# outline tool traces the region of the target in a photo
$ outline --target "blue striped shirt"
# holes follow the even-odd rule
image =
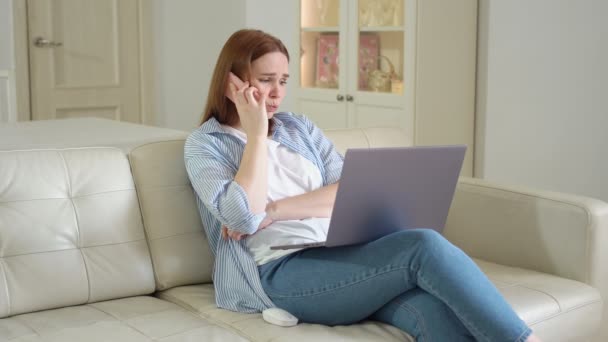
[[[259,312],[274,305],[262,288],[256,263],[246,246],[245,241],[225,240],[221,238],[221,228],[222,224],[242,233],[253,234],[266,214],[253,214],[250,209],[246,193],[234,180],[240,164],[245,144],[238,138],[225,132],[217,120],[212,117],[189,135],[184,147],[186,170],[197,196],[197,204],[211,249],[215,257],[213,275],[216,303],[219,307],[240,312]],[[338,182],[342,170],[343,158],[335,149],[333,145],[324,135],[320,129],[304,116],[290,113],[276,113],[273,118],[274,124],[272,139],[305,157],[318,167],[323,178],[323,186]]]

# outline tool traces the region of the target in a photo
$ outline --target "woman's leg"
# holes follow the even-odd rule
[[[455,342],[476,341],[470,333],[451,310],[441,301],[432,295],[419,288],[415,288],[400,295],[385,305],[370,317],[370,319],[380,321],[397,327],[409,333],[418,342],[445,341]]]
[[[447,305],[478,341],[525,341],[531,330],[521,321],[495,288],[469,257],[434,231],[427,229],[417,229],[398,232],[366,244],[332,248],[317,248],[300,251],[261,266],[260,275],[265,291],[277,306],[286,309],[304,321],[331,325],[355,323],[370,316],[399,295],[418,286]]]

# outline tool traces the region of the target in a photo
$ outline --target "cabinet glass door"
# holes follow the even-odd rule
[[[301,46],[300,56],[301,70],[300,80],[302,88],[332,88],[337,89],[339,85],[339,65],[340,15],[340,0],[301,0],[301,12],[300,24]]]
[[[358,80],[357,89],[361,91],[403,94],[404,60],[404,34],[405,30],[404,19],[404,0],[358,0],[358,52],[357,75]]]

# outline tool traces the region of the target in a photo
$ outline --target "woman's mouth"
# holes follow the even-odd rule
[[[266,106],[267,111],[270,112],[274,112],[278,109],[278,105],[274,105],[268,104]]]

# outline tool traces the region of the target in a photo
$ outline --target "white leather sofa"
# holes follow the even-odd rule
[[[183,137],[161,136],[157,142],[129,143],[127,148],[89,147],[65,148],[79,144],[62,143],[59,149],[19,149],[14,145],[0,152],[0,341],[411,341],[410,337],[396,328],[370,321],[351,326],[328,327],[304,323],[289,329],[266,324],[259,314],[240,314],[215,307],[211,271],[213,262],[195,205],[194,196],[183,165]],[[461,178],[448,219],[445,235],[474,258],[519,314],[546,341],[574,341],[607,340],[597,331],[607,323],[602,318],[603,304],[600,296],[608,296],[608,274],[603,268],[608,258],[608,204],[588,198],[500,185],[475,179]],[[351,147],[408,145],[409,141],[397,129],[329,130],[328,135],[340,150]]]

